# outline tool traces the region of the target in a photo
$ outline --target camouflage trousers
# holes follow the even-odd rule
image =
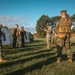
[[[18,36],[17,39],[17,46],[20,47],[24,47],[24,37],[20,36]]]
[[[50,49],[51,47],[51,40],[47,40],[46,43],[47,41],[47,49]]]
[[[64,45],[65,47],[65,49],[67,53],[67,57],[68,59],[72,59],[72,51],[70,45],[70,35],[67,35],[65,39],[58,38],[56,39],[57,49],[57,58],[61,58],[62,56],[62,51]]]
[[[15,35],[13,38],[13,48],[17,47],[16,46],[17,38]]]
[[[17,41],[16,45],[19,47],[21,47],[21,36],[19,36],[21,35],[17,36]]]
[[[54,36],[52,36],[51,40],[51,44],[56,44],[56,37]]]

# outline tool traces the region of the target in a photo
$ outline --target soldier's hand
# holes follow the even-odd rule
[[[45,31],[46,31],[45,27],[44,30]]]

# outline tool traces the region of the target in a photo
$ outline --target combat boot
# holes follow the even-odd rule
[[[72,59],[68,59],[68,62],[72,63]]]
[[[55,62],[60,63],[61,62],[61,58],[57,58],[57,61]]]
[[[6,62],[6,60],[0,60],[0,62]]]
[[[5,62],[7,61],[1,58],[0,61],[1,62]]]

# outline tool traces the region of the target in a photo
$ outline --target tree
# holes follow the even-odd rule
[[[71,33],[75,33],[75,28],[74,26],[71,30]]]
[[[62,17],[60,16],[55,16],[51,17],[51,20],[53,23],[52,27],[54,28],[56,24],[56,22]]]
[[[71,17],[72,23],[72,27],[71,32],[74,33],[75,33],[75,15],[74,13]]]
[[[55,22],[59,20],[61,17],[59,16],[55,16],[51,18],[51,21]]]
[[[44,15],[42,15],[38,20],[36,26],[36,30],[40,38],[41,37],[45,37],[45,33],[43,29],[46,28],[46,23],[49,22],[50,22],[50,18],[48,16]]]
[[[71,16],[71,20],[74,22],[75,22],[75,14]]]

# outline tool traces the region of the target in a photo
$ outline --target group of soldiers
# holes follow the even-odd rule
[[[66,10],[62,10],[61,13],[61,18],[56,24],[56,30],[55,31],[51,29],[51,27],[49,23],[46,24],[47,28],[47,29],[44,28],[45,33],[46,31],[46,39],[47,45],[47,49],[50,49],[51,48],[52,40],[54,40],[55,45],[56,43],[57,53],[57,62],[60,63],[61,62],[62,54],[62,50],[64,45],[67,53],[67,57],[69,62],[72,62],[73,57],[71,48],[70,43],[70,29],[72,24],[71,20],[67,17],[67,11]],[[53,35],[53,36],[52,37],[52,35]]]
[[[18,47],[24,47],[25,46],[24,43],[25,42],[24,37],[26,35],[26,31],[25,31],[23,26],[22,25],[21,29],[18,29],[19,26],[17,25],[16,24],[15,28],[12,29],[13,41],[13,48],[16,48],[16,44]]]
[[[72,24],[70,19],[68,17],[67,19],[67,14],[66,10],[62,10],[64,11],[61,11],[61,18],[56,24],[56,32],[54,29],[53,31],[49,23],[46,24],[46,25],[48,29],[43,28],[45,29],[44,30],[46,33],[47,49],[50,49],[51,48],[51,44],[53,41],[51,40],[55,38],[54,43],[56,44],[57,52],[57,62],[60,63],[61,62],[62,54],[62,50],[64,45],[67,53],[67,57],[69,62],[72,62],[73,57],[72,56],[72,52],[70,44],[70,28]],[[18,29],[19,26],[17,24],[14,29],[13,27],[12,33],[13,37],[13,48],[16,48],[16,44],[17,45],[20,47],[24,47],[24,36],[26,33],[23,26],[22,28],[21,26],[21,29]],[[5,61],[3,60],[2,51],[2,41],[1,37],[2,33],[1,29],[2,25],[0,25],[0,62]],[[54,35],[54,37],[51,36]]]
[[[25,44],[24,41],[25,43],[24,37],[26,34],[26,30],[25,32],[23,25],[20,30],[19,28],[18,30],[18,27],[20,26],[16,25],[15,26],[12,30],[13,42],[13,46],[11,46],[15,49],[18,45],[18,47],[24,47],[25,45]],[[0,24],[0,62],[6,62],[6,60],[4,60],[3,53],[2,41],[2,37],[3,33],[1,30],[1,29],[3,26],[4,25]]]

